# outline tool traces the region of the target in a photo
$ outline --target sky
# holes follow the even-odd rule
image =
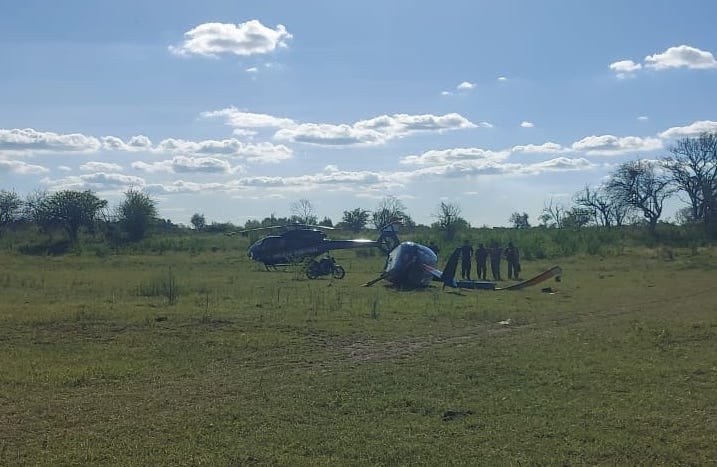
[[[144,190],[156,200],[160,216],[185,225],[196,212],[210,222],[230,222],[242,226],[247,220],[289,216],[294,202],[308,199],[318,217],[339,222],[344,211],[360,208],[372,211],[388,196],[399,198],[416,223],[435,223],[440,202],[453,203],[472,226],[504,226],[513,212],[527,212],[533,225],[548,202],[569,206],[576,191],[600,185],[619,164],[632,159],[660,159],[677,139],[717,129],[717,2],[691,0],[516,1],[292,0],[178,2],[174,0],[7,0],[0,16],[0,188],[26,195],[36,191],[89,190],[116,205],[129,188]],[[678,198],[669,206],[674,210],[685,205]]]

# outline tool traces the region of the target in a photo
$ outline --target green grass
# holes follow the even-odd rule
[[[547,284],[558,293],[541,293],[540,286],[519,292],[441,291],[439,286],[416,292],[399,292],[383,286],[358,287],[381,270],[382,258],[337,251],[336,258],[348,270],[345,280],[306,280],[299,270],[269,273],[247,261],[242,249],[203,247],[200,253],[162,251],[154,254],[39,257],[1,253],[0,295],[0,465],[691,465],[717,464],[717,305],[714,282],[717,256],[715,249],[626,248],[621,256],[584,256],[524,262],[525,277],[559,263],[564,269],[563,282]]]

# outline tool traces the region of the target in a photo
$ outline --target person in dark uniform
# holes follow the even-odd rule
[[[470,244],[468,240],[466,240],[461,248],[461,261],[462,259],[461,268],[461,278],[467,280],[471,280],[470,276],[473,254],[473,248]]]
[[[479,243],[477,248],[475,252],[475,256],[477,268],[477,275],[478,279],[482,280],[486,280],[487,272],[487,266],[488,250],[484,247],[483,243]]]
[[[514,246],[513,242],[509,242],[507,249],[505,251],[505,256],[507,261],[508,273],[508,279],[512,279],[519,280],[520,267],[519,254],[518,248]]]
[[[430,241],[429,245],[428,246],[437,256],[440,250],[438,246],[434,241]]]
[[[500,273],[500,265],[502,254],[502,249],[497,242],[493,242],[489,252],[491,271],[494,280],[498,281],[502,280]]]

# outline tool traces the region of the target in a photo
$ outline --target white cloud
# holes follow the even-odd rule
[[[622,79],[634,76],[634,73],[642,68],[642,65],[631,60],[623,60],[614,62],[609,65],[609,68],[615,72],[618,78]]]
[[[557,143],[551,142],[547,142],[540,145],[531,144],[525,145],[518,145],[513,147],[512,150],[513,152],[534,153],[559,153],[565,151],[564,147]]]
[[[609,156],[618,155],[634,152],[641,152],[661,149],[663,147],[661,139],[649,137],[644,138],[631,136],[625,137],[618,137],[611,135],[606,135],[596,136],[592,135],[584,138],[572,144],[571,148],[576,151],[583,151],[587,155]]]
[[[705,132],[713,132],[717,131],[717,121],[703,120],[705,121],[696,121],[687,126],[677,127],[672,127],[660,133],[659,136],[664,139],[696,136]]]
[[[509,79],[508,78],[504,76],[501,76],[496,79],[500,82],[505,82]]]
[[[121,192],[131,187],[138,188],[142,188],[147,184],[143,178],[129,175],[113,173],[98,172],[98,173],[70,176],[60,179],[53,180],[45,178],[41,181],[48,186],[51,191],[68,189],[73,190],[91,190],[99,192]]]
[[[291,129],[283,129],[276,132],[275,138],[279,140],[320,145],[376,145],[385,143],[388,138],[383,134],[377,131],[367,129],[363,129],[344,124],[340,125],[307,123],[299,125]]]
[[[132,136],[126,143],[120,138],[113,136],[105,136],[101,138],[102,146],[103,149],[114,151],[130,152],[147,151],[152,150],[152,143],[150,139],[143,135]]]
[[[696,69],[717,68],[717,62],[711,52],[701,50],[697,48],[685,45],[679,45],[681,46],[671,47],[661,54],[656,54],[645,57],[645,66],[651,68],[658,69],[675,68],[684,67],[692,69]]]
[[[459,83],[456,87],[457,90],[464,91],[469,90],[475,88],[476,84],[471,82],[466,81],[462,81],[464,82]]]
[[[452,113],[438,116],[429,114],[417,115],[401,114],[383,115],[351,124],[300,123],[288,118],[275,117],[271,115],[247,112],[242,111],[234,107],[219,110],[203,112],[199,115],[203,118],[223,118],[226,124],[238,129],[277,128],[273,138],[284,141],[330,146],[374,145],[383,144],[390,140],[418,132],[438,132],[449,130],[472,128],[479,126],[491,128],[491,123],[485,122],[476,125],[457,113]]]
[[[146,191],[153,194],[170,194],[203,193],[221,191],[229,191],[229,187],[227,184],[219,183],[200,183],[181,180],[178,180],[168,184],[155,183],[146,185]]]
[[[152,143],[150,139],[146,136],[142,135],[132,136],[128,141],[126,145],[137,150],[144,150],[152,148]]]
[[[644,68],[648,68],[656,70],[662,70],[672,68],[705,69],[712,68],[717,68],[717,62],[711,52],[701,50],[697,48],[686,45],[681,45],[668,48],[664,52],[646,56],[643,63],[637,63],[631,60],[623,60],[611,63],[608,67],[615,72],[617,77],[622,79],[634,76],[634,73]]]
[[[31,155],[37,153],[96,153],[103,150],[128,153],[145,152],[159,154],[238,157],[257,163],[274,163],[291,158],[293,154],[292,150],[284,145],[278,145],[267,142],[257,143],[245,143],[236,139],[192,141],[169,138],[161,141],[155,147],[148,137],[141,135],[132,137],[126,142],[116,136],[106,136],[98,138],[81,134],[61,134],[50,132],[41,132],[31,129],[0,129],[0,155]]]
[[[428,114],[419,115],[395,114],[391,116],[384,115],[367,120],[363,120],[355,123],[356,128],[375,130],[386,134],[399,136],[414,132],[425,131],[432,131],[451,130],[469,128],[474,128],[476,125],[457,113],[451,113],[440,116]]]
[[[519,125],[523,128],[532,128],[534,127],[534,123],[529,121],[524,121]]]
[[[575,158],[559,157],[550,160],[527,164],[511,163],[495,159],[484,159],[453,161],[449,163],[425,167],[409,173],[400,174],[401,179],[422,179],[428,176],[443,178],[450,178],[474,176],[533,176],[548,172],[582,171],[594,169],[596,165],[583,158]]]
[[[597,165],[584,158],[576,158],[559,157],[549,160],[523,166],[519,171],[524,174],[535,175],[546,172],[584,171],[593,169],[597,167]]]
[[[417,132],[437,132],[460,129],[473,128],[477,126],[459,114],[452,113],[438,116],[428,114],[420,115],[397,114],[391,115],[384,115],[370,119],[356,122],[352,125],[342,124],[338,125],[309,123],[301,124],[291,128],[282,129],[276,132],[275,139],[320,145],[376,145]]]
[[[649,117],[647,116],[641,115],[643,116],[638,116],[637,119],[639,121],[645,121],[649,120]]]
[[[245,145],[240,154],[247,162],[266,164],[271,163],[278,163],[284,160],[290,159],[293,157],[293,153],[291,149],[284,145],[277,145],[266,142]]]
[[[115,163],[99,162],[90,161],[80,166],[80,170],[86,172],[120,172],[124,169],[120,165]]]
[[[235,136],[244,138],[251,139],[258,134],[257,131],[240,128],[236,128],[232,130],[232,134]]]
[[[83,175],[79,176],[78,178],[90,185],[100,188],[105,188],[111,186],[142,186],[145,184],[145,180],[140,177],[127,175],[123,174],[98,172],[93,174]]]
[[[132,168],[151,173],[158,172],[181,173],[229,174],[242,170],[238,166],[233,168],[228,161],[211,157],[195,157],[177,156],[169,160],[148,163],[141,161],[132,162]]]
[[[255,144],[248,144],[235,139],[192,141],[170,138],[161,141],[153,150],[154,153],[202,156],[221,156],[245,158],[251,162],[264,163],[272,163],[291,158],[293,153],[290,148],[283,145],[276,145],[266,142]]]
[[[172,168],[175,173],[218,173],[229,174],[235,172],[236,169],[231,166],[228,161],[210,157],[193,157],[177,156],[172,159]]]
[[[494,151],[477,148],[454,148],[443,150],[431,150],[419,155],[411,155],[404,157],[400,160],[400,164],[424,166],[443,165],[460,161],[470,161],[483,160],[500,161],[506,159],[509,155],[509,151]]]
[[[50,171],[43,166],[28,164],[24,162],[20,161],[10,160],[0,160],[0,173],[4,172],[8,172],[15,173],[22,175],[32,175],[46,173]]]
[[[205,118],[223,118],[227,125],[238,128],[290,128],[296,126],[296,122],[291,119],[271,116],[271,115],[241,111],[235,107],[230,107],[213,111],[201,112],[200,117]]]
[[[0,129],[0,153],[5,152],[13,154],[27,154],[35,152],[79,152],[84,153],[97,151],[102,146],[100,142],[97,138],[91,137],[76,133],[70,134],[62,134],[51,132],[44,132],[35,130],[30,128],[24,129]]]
[[[180,45],[168,47],[171,52],[178,55],[192,55],[215,56],[221,54],[233,54],[243,56],[258,54],[265,54],[273,51],[278,47],[287,47],[286,41],[293,37],[281,23],[274,29],[264,26],[259,20],[251,20],[246,22],[237,24],[227,23],[203,23],[184,33],[184,40]]]

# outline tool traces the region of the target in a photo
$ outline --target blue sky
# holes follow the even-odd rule
[[[660,158],[675,139],[717,129],[717,34],[713,26],[717,3],[702,1],[393,1],[141,1],[72,0],[64,1],[5,1],[0,19],[0,187],[25,195],[35,190],[90,189],[114,204],[130,186],[148,191],[157,200],[161,216],[186,225],[194,212],[203,213],[208,221],[242,223],[270,215],[288,216],[295,200],[309,199],[318,216],[340,221],[343,211],[360,207],[371,211],[386,195],[399,198],[417,223],[432,223],[440,201],[455,202],[471,225],[506,225],[511,212],[527,212],[533,223],[549,200],[569,205],[572,195],[586,185],[598,186],[619,163],[635,158]]]

